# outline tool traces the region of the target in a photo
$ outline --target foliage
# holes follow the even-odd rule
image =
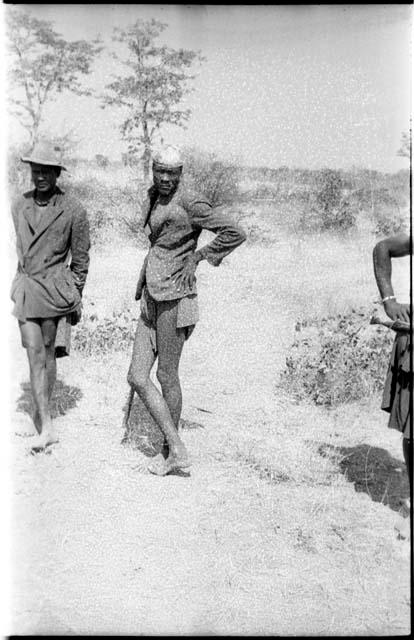
[[[20,123],[29,132],[31,149],[37,141],[42,120],[45,105],[66,90],[79,95],[90,95],[91,91],[81,84],[80,77],[90,73],[93,60],[101,50],[97,40],[90,42],[83,40],[69,42],[54,30],[51,22],[37,19],[22,9],[15,7],[8,7],[7,16],[7,33],[9,41],[9,49],[13,59],[10,71],[11,82],[15,89],[15,96],[10,99],[14,109],[13,114],[18,118]]]
[[[347,230],[354,226],[356,218],[354,209],[350,205],[349,199],[347,199],[342,177],[340,172],[328,169],[324,169],[317,175],[318,185],[318,190],[316,196],[316,209],[318,213],[318,226],[322,231],[327,230]]]
[[[16,146],[9,146],[7,154],[7,178],[9,195],[12,200],[20,193],[30,188],[30,181],[28,169],[28,165],[21,162],[21,157],[25,155],[26,148],[20,144]]]
[[[72,193],[74,197],[81,201],[87,210],[90,227],[92,245],[107,240],[109,234],[113,236],[132,235],[136,236],[137,245],[147,246],[147,239],[140,225],[141,200],[142,196],[134,187],[106,184],[90,177],[83,180],[75,180],[66,186],[62,180],[61,182],[66,188],[68,193]]]
[[[305,322],[299,322],[296,327],[297,336],[286,359],[286,367],[281,376],[279,386],[286,390],[299,400],[309,400],[318,405],[333,406],[366,398],[382,389],[387,368],[394,336],[393,332],[383,327],[375,327],[368,324],[369,314],[365,309],[352,310],[348,313]]]
[[[184,150],[184,163],[185,181],[198,191],[204,194],[209,199],[213,206],[217,206],[229,203],[234,201],[238,194],[238,190],[239,168],[235,165],[227,163],[221,160],[213,153],[202,152],[193,148]]]
[[[408,132],[404,132],[402,133],[401,142],[401,146],[397,153],[398,156],[403,157],[410,159],[411,155],[411,130]]]
[[[156,41],[167,25],[154,19],[147,21],[139,19],[125,30],[115,26],[113,40],[125,45],[127,49],[127,56],[123,58],[114,53],[114,58],[121,61],[130,73],[126,75],[119,75],[106,86],[106,94],[102,95],[103,109],[107,104],[126,108],[128,114],[121,127],[122,136],[128,143],[128,152],[142,151],[144,174],[148,177],[151,151],[155,136],[164,124],[183,126],[190,116],[190,110],[179,106],[185,96],[189,94],[188,81],[195,77],[186,73],[196,61],[201,62],[203,59],[198,52],[182,49],[175,50],[165,45],[157,46]]]
[[[130,309],[126,308],[118,312],[113,312],[112,317],[99,318],[95,313],[83,317],[81,322],[75,329],[73,339],[73,349],[87,356],[96,355],[101,355],[115,351],[121,351],[129,349],[134,339],[137,318]]]
[[[393,235],[402,231],[406,231],[407,223],[407,217],[398,209],[394,214],[389,210],[384,210],[384,208],[379,208],[376,212],[374,220],[374,233],[379,236],[386,236]]]
[[[95,160],[98,166],[104,168],[106,168],[108,165],[109,161],[108,157],[102,154],[96,154],[95,156]]]

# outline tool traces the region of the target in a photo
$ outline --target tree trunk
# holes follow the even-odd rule
[[[145,181],[147,181],[149,177],[150,169],[151,149],[145,145],[145,149],[142,157],[143,165],[143,172]]]
[[[33,150],[35,146],[38,141],[39,136],[39,132],[40,118],[36,119],[33,125],[33,129],[31,133],[30,146],[29,152],[30,154]]]
[[[142,124],[143,128],[144,151],[142,158],[143,158],[143,168],[144,178],[147,182],[149,175],[150,170],[151,148],[151,142],[148,130],[148,125],[147,121],[144,116]]]

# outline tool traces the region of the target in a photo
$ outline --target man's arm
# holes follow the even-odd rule
[[[199,249],[193,254],[188,256],[183,267],[175,281],[180,288],[192,287],[194,281],[196,268],[200,261],[206,259],[212,266],[219,266],[225,256],[226,256],[246,240],[246,234],[228,215],[224,213],[220,207],[213,208],[207,200],[200,199],[199,201],[193,201],[188,208],[191,218],[192,225],[201,229],[205,229],[216,234],[212,241],[203,247]]]
[[[246,240],[246,235],[239,225],[235,223],[229,215],[223,212],[222,207],[212,207],[208,203],[199,202],[192,205],[192,222],[193,226],[210,231],[216,234],[212,241],[194,253],[197,262],[205,258],[211,265],[216,266],[220,265],[223,259]]]
[[[71,259],[70,268],[72,272],[76,286],[80,294],[82,294],[89,268],[89,260],[90,239],[89,224],[86,212],[83,208],[75,210],[73,217],[71,240]]]
[[[391,258],[403,257],[409,255],[412,250],[410,238],[407,234],[402,233],[397,235],[386,238],[375,245],[373,252],[373,257],[374,273],[386,314],[393,320],[401,320],[406,322],[410,322],[409,309],[409,305],[398,303],[395,297],[391,281],[392,269]]]

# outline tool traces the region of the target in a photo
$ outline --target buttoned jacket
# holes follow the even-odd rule
[[[203,229],[215,233],[213,240],[197,251],[212,265],[217,267],[226,256],[246,240],[246,235],[239,225],[235,223],[223,207],[213,207],[206,197],[187,188],[184,183],[180,183],[174,194],[169,198],[162,200],[153,185],[149,190],[147,199],[143,206],[142,225],[151,245],[141,270],[137,287],[137,298],[145,285],[153,298],[160,301],[177,299],[197,293],[196,282],[186,290],[178,290],[173,278],[181,271],[187,257],[196,251],[199,237]]]
[[[60,188],[56,187],[55,193],[41,214],[40,222],[36,225],[34,211],[34,190],[26,192],[12,204],[12,214],[16,235],[16,248],[18,260],[17,272],[12,284],[11,297],[15,304],[13,312],[18,319],[55,317],[69,314],[79,306],[89,267],[89,251],[90,247],[89,226],[86,212],[82,205],[74,198],[65,194]]]

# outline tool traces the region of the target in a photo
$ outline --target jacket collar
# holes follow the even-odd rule
[[[63,202],[61,201],[61,197],[65,192],[57,186],[55,192],[49,202],[45,207],[42,215],[40,223],[36,229],[33,229],[33,214],[35,190],[27,192],[24,195],[27,201],[23,209],[23,215],[28,223],[34,231],[34,234],[31,239],[29,249],[45,231],[60,215],[63,211]]]

